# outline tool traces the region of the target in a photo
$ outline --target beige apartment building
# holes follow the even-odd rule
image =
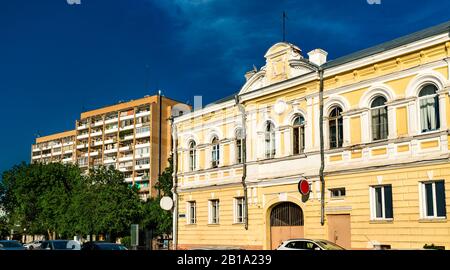
[[[84,172],[101,165],[112,166],[124,173],[126,182],[139,188],[142,200],[157,195],[157,191],[153,188],[157,181],[159,174],[167,167],[171,149],[171,139],[170,122],[171,116],[177,116],[190,108],[174,100],[158,95],[154,95],[97,109],[83,112],[77,121],[73,130],[37,138],[35,143],[32,147],[32,155],[31,159],[33,163],[40,162],[47,163],[52,162],[77,163]]]

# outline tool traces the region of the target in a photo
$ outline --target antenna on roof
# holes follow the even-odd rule
[[[286,22],[285,24],[287,17],[287,15],[285,11],[283,11],[282,20],[283,20],[283,24],[282,28],[283,40],[281,41],[285,42],[286,40]]]
[[[37,138],[41,137],[40,132],[38,131],[33,135]]]

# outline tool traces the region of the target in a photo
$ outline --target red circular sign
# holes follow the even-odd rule
[[[310,191],[310,187],[308,181],[304,179],[302,179],[298,184],[298,188],[300,193],[303,195],[307,195]]]

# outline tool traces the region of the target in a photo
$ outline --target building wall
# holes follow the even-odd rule
[[[419,182],[433,180],[445,180],[447,217],[449,206],[448,162],[449,154],[448,124],[450,120],[449,77],[448,61],[450,54],[448,36],[443,39],[424,42],[415,50],[417,43],[393,52],[388,51],[358,64],[346,64],[326,70],[324,77],[324,121],[326,192],[326,214],[351,214],[351,248],[369,248],[375,243],[389,244],[394,248],[419,248],[426,244],[450,246],[449,229],[446,219],[424,219],[420,217]],[[247,231],[242,224],[233,224],[232,199],[244,191],[240,182],[242,175],[242,166],[235,163],[235,141],[234,130],[242,126],[242,119],[233,99],[176,119],[178,146],[178,175],[180,215],[185,211],[186,202],[192,200],[197,202],[198,216],[197,225],[186,224],[186,220],[179,219],[179,245],[183,248],[206,245],[236,245],[248,248],[270,248],[270,232],[269,219],[271,208],[281,201],[290,201],[299,205],[304,212],[304,227],[305,237],[328,239],[328,222],[320,226],[320,187],[318,177],[320,163],[319,146],[319,100],[318,95],[319,81],[317,75],[306,73],[302,76],[294,77],[288,72],[284,75],[270,73],[262,69],[250,78],[239,94],[246,111],[247,147],[247,172],[246,181],[249,188],[249,226]],[[437,85],[440,114],[440,129],[431,132],[421,133],[418,92],[427,82]],[[394,220],[372,221],[370,214],[369,187],[382,184],[392,184]],[[372,141],[370,102],[380,94],[387,100],[389,138],[379,141]],[[339,105],[343,110],[343,147],[330,150],[328,115],[334,105]],[[292,155],[292,120],[297,113],[305,117],[305,154]],[[275,126],[276,158],[265,158],[264,124],[270,120]],[[213,197],[220,200],[220,225],[207,225],[207,201]],[[210,168],[211,135],[218,135],[220,142],[221,160],[218,168]],[[311,184],[312,192],[308,201],[303,202],[297,189],[298,180],[306,177]],[[188,142],[194,140],[197,146],[196,168],[190,172]],[[346,196],[342,200],[331,199],[328,188],[346,187]],[[272,59],[268,57],[266,66],[270,66]],[[279,53],[280,44],[274,46]]]

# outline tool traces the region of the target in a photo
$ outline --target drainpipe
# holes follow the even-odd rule
[[[242,161],[243,167],[242,184],[244,192],[244,212],[245,230],[248,230],[248,198],[247,189],[246,178],[247,174],[246,155],[246,115],[244,106],[240,102],[239,97],[237,94],[235,97],[236,106],[237,105],[241,114],[242,118],[242,137],[243,135],[242,144]]]
[[[321,221],[320,221],[322,226],[324,225],[325,215],[325,188],[324,169],[325,165],[324,160],[324,137],[323,132],[324,134],[323,125],[323,92],[324,88],[323,79],[323,72],[324,74],[323,68],[319,67],[318,71],[319,73],[320,82],[319,93],[319,100],[320,114],[319,118],[320,140],[320,157],[321,163],[319,173],[319,177],[321,184]]]
[[[161,175],[162,155],[162,145],[161,147],[162,139],[162,101],[161,90],[159,90],[158,93],[159,113],[159,128],[158,133],[159,131],[158,140],[158,146],[159,144],[158,151],[158,182],[159,182]],[[158,197],[161,197],[161,192],[159,188],[158,191]]]
[[[177,162],[178,158],[177,143],[177,134],[176,125],[174,124],[173,117],[170,118],[171,122],[173,141],[173,176],[173,187],[172,189],[174,205],[173,210],[173,249],[177,251],[178,239],[178,200],[177,185],[178,181],[177,174],[177,166],[178,166]]]

